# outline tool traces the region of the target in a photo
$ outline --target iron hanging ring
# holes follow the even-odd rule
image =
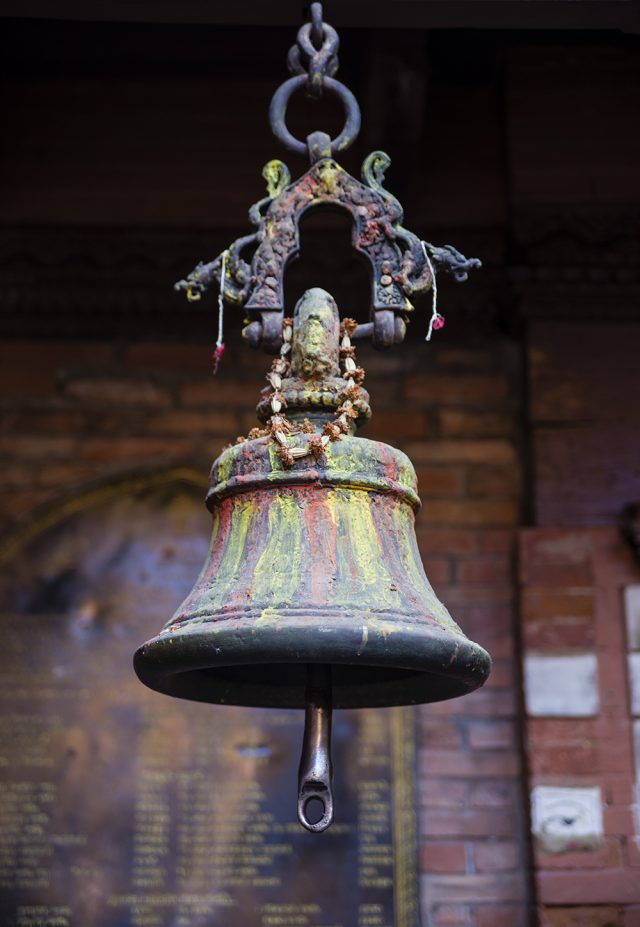
[[[304,87],[308,79],[306,73],[289,78],[279,87],[274,94],[269,107],[269,123],[274,134],[288,150],[303,156],[307,153],[307,144],[292,136],[287,127],[285,121],[287,106],[292,95],[299,87]],[[339,152],[346,150],[356,138],[360,130],[361,118],[359,106],[354,95],[344,84],[330,77],[323,77],[323,87],[340,98],[345,110],[345,125],[337,138],[331,140],[331,154],[335,156]]]
[[[320,44],[319,48],[313,43],[313,24],[307,24],[299,30],[297,43],[290,48],[287,57],[287,68],[292,75],[308,73],[310,78],[306,93],[313,98],[319,98],[323,89],[322,80],[324,76],[334,77],[339,67],[337,52],[339,45],[339,38],[336,31],[329,25],[323,24],[323,28],[327,31],[327,36]],[[303,55],[307,62],[306,68],[303,62]]]
[[[295,45],[289,49],[287,56],[287,68],[290,74],[294,75],[307,74],[307,71],[302,63],[301,52],[299,46]],[[326,69],[326,75],[333,78],[339,69],[339,61],[337,55],[329,60]]]
[[[338,66],[337,54],[339,46],[339,38],[335,29],[327,24],[322,23],[323,37],[321,46],[317,49],[312,40],[313,23],[307,23],[300,28],[297,38],[297,46],[308,59],[308,66],[309,82],[307,86],[307,94],[313,98],[319,98],[323,89],[323,80],[325,76],[332,77],[337,72]]]

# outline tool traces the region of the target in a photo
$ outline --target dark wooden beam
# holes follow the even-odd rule
[[[614,29],[637,34],[640,23],[639,4],[634,0],[428,0],[331,0],[324,5],[327,19],[337,27],[411,28],[542,29]],[[117,0],[90,4],[80,0],[4,0],[0,16],[7,17],[162,23],[216,24],[258,26],[296,25],[305,19],[307,4],[298,0],[282,0],[275,4],[267,4],[262,0],[245,0],[231,4],[206,0]]]

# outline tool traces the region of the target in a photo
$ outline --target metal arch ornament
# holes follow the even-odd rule
[[[433,288],[431,267],[451,273],[458,283],[467,279],[468,270],[482,265],[478,259],[468,259],[449,244],[442,249],[426,243],[427,255],[418,236],[403,227],[403,209],[397,199],[383,187],[384,175],[391,162],[385,151],[372,151],[363,163],[360,181],[339,166],[334,156],[351,145],[360,130],[360,111],[354,95],[333,76],[337,68],[338,36],[330,26],[322,24],[324,39],[319,49],[311,42],[312,24],[304,25],[289,56],[289,68],[296,74],[277,89],[270,105],[270,124],[275,135],[291,152],[309,155],[312,166],[293,183],[288,167],[280,160],[270,160],[262,171],[267,184],[267,195],[249,209],[249,220],[255,231],[237,239],[228,250],[225,278],[222,282],[222,254],[207,264],[200,262],[188,277],[175,285],[191,299],[198,299],[215,279],[222,286],[225,300],[249,311],[249,321],[244,333],[249,343],[275,354],[279,350],[284,309],[284,275],[288,264],[298,256],[300,248],[299,222],[309,210],[323,206],[346,211],[352,218],[352,241],[355,251],[363,257],[371,270],[370,324],[359,326],[353,337],[371,336],[376,347],[387,347],[404,339],[406,321],[413,308],[411,299]],[[314,132],[304,142],[291,135],[285,123],[287,105],[293,92],[303,87],[309,96],[316,97],[323,89],[340,97],[345,110],[345,126],[335,140],[322,132]]]
[[[389,163],[389,157],[382,152],[373,152],[364,162],[361,182],[349,174],[331,157],[321,158],[301,177],[286,187],[272,199],[263,215],[256,209],[260,218],[259,229],[255,237],[257,245],[250,267],[244,262],[229,269],[231,273],[240,270],[240,278],[232,279],[231,286],[236,285],[239,299],[248,310],[284,310],[283,278],[287,264],[298,255],[300,246],[300,221],[306,212],[319,206],[331,206],[348,211],[353,221],[352,241],[354,249],[368,261],[372,275],[372,310],[412,311],[408,295],[424,291],[431,286],[431,276],[423,258],[419,238],[401,227],[403,215],[400,205],[381,185],[384,170]]]

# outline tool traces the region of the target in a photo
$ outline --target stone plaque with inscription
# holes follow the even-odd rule
[[[211,706],[175,700],[150,692],[135,679],[130,660],[137,645],[154,634],[189,589],[206,555],[209,528],[198,477],[182,469],[108,485],[64,501],[6,541],[2,549],[0,679],[0,923],[9,927],[416,927],[418,915],[413,792],[414,735],[412,709],[361,710],[335,713],[336,823],[323,835],[308,834],[295,818],[296,779],[303,720],[301,712]]]

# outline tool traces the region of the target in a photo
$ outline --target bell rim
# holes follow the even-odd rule
[[[303,668],[310,663],[330,664],[334,669],[334,708],[381,707],[420,704],[445,700],[470,693],[485,683],[491,668],[491,658],[485,649],[458,632],[438,629],[427,623],[407,620],[407,616],[388,613],[359,622],[345,621],[345,615],[309,626],[300,616],[288,615],[256,627],[256,619],[198,621],[196,628],[186,624],[173,631],[166,629],[137,649],[133,665],[140,680],[152,690],[175,697],[209,703],[278,708],[305,708],[303,672],[296,685],[279,684],[296,665]],[[265,671],[273,667],[273,683],[265,683]]]

